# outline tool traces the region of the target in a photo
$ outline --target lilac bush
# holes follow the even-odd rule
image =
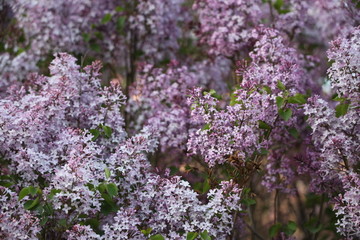
[[[360,239],[360,105],[360,4],[353,0],[193,0],[94,1],[90,0],[60,1],[0,0],[0,239],[101,239],[187,240],[284,239]]]

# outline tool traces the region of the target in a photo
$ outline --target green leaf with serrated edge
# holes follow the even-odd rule
[[[278,96],[276,98],[276,104],[278,108],[281,108],[282,107],[284,103],[284,99],[282,97]]]
[[[284,225],[283,227],[283,231],[287,236],[291,236],[292,235],[296,232],[297,226],[297,224],[295,222],[291,221],[289,221],[288,224]]]
[[[280,117],[284,120],[287,121],[291,118],[292,114],[292,110],[290,109],[280,109],[279,112]]]
[[[187,235],[186,240],[194,240],[198,235],[198,233],[194,232],[189,232]]]
[[[349,104],[343,103],[339,104],[335,107],[336,114],[335,114],[338,118],[345,115],[347,113],[349,106]]]
[[[107,168],[105,168],[105,176],[108,180],[110,178],[111,174],[110,170]]]
[[[21,200],[26,196],[30,194],[29,188],[27,187],[25,188],[23,188],[19,193],[18,200],[20,201]]]
[[[162,235],[158,234],[152,236],[148,239],[151,240],[165,240],[165,239]]]
[[[286,91],[286,88],[284,84],[279,80],[277,82],[277,86],[279,89],[284,91],[285,89]]]
[[[269,235],[271,238],[274,237],[279,233],[282,226],[281,223],[277,223],[273,225],[272,225],[269,230]]]
[[[118,190],[117,186],[113,183],[110,183],[106,185],[106,189],[108,193],[111,197],[113,197],[117,195],[118,195]]]
[[[152,233],[152,228],[148,228],[140,231],[146,236],[150,235],[151,231]]]
[[[26,210],[30,210],[36,206],[39,202],[39,201],[40,200],[38,196],[35,200],[27,200],[29,201],[25,202],[24,207]]]
[[[200,235],[201,239],[204,240],[211,240],[211,238],[206,230],[200,233]]]
[[[111,20],[112,16],[110,13],[106,13],[108,14],[104,14],[106,15],[102,18],[101,22],[102,24],[106,24],[107,23]]]

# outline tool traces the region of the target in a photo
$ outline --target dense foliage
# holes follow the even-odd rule
[[[201,240],[218,239],[360,239],[360,3],[354,0],[64,0],[0,0],[0,239],[172,239]]]

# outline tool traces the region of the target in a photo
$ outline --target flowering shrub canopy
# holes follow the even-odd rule
[[[360,4],[353,0],[181,0],[105,1],[83,0],[66,1],[44,0],[0,0],[0,239],[137,239],[152,240],[173,239],[200,240],[219,239],[359,239],[360,234]]]

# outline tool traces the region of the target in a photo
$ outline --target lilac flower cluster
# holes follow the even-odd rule
[[[8,175],[17,175],[18,179],[10,187],[1,188],[1,196],[2,202],[0,223],[2,239],[35,239],[42,234],[49,237],[66,237],[70,239],[147,239],[142,230],[151,229],[151,234],[160,234],[171,239],[182,238],[184,233],[191,231],[200,232],[207,231],[209,235],[225,238],[231,230],[233,212],[241,210],[240,199],[241,190],[232,182],[222,183],[221,188],[209,190],[207,203],[201,202],[188,183],[179,177],[161,176],[153,172],[145,153],[152,153],[157,146],[156,132],[150,128],[144,128],[140,133],[126,140],[120,108],[125,98],[117,86],[101,87],[99,77],[100,64],[96,62],[82,69],[75,63],[75,57],[62,53],[57,55],[50,67],[51,77],[33,76],[31,87],[18,89],[18,94],[1,100],[1,158],[10,162],[6,165],[2,165],[1,172]],[[81,224],[94,217],[102,215],[100,226],[105,235],[100,236],[88,225]],[[52,215],[42,215],[51,208]],[[105,206],[112,208],[104,210]],[[20,216],[21,222],[17,221]]]
[[[233,0],[227,1],[223,0],[219,1],[213,0],[199,0],[195,2],[194,8],[199,16],[199,28],[200,42],[208,45],[210,54],[220,54],[231,57],[245,45],[247,41],[251,36],[251,29],[260,23],[261,13],[259,5],[262,1],[251,1]]]
[[[16,0],[10,4],[15,14],[16,21],[16,27],[22,29],[26,43],[24,48],[15,47],[12,51],[17,54],[6,52],[0,55],[0,67],[4,81],[0,87],[4,87],[12,82],[25,79],[28,73],[38,71],[38,62],[44,61],[55,52],[63,51],[88,56],[94,56],[106,62],[116,63],[116,66],[129,67],[134,54],[143,53],[145,59],[159,59],[172,56],[179,47],[176,39],[181,37],[181,29],[179,23],[186,20],[186,13],[182,9],[183,0],[173,0],[166,4],[158,0],[136,2],[124,0],[119,2],[111,0],[101,1],[88,1],[84,0],[68,1],[40,1]],[[10,48],[11,42],[5,44],[5,49]],[[124,71],[120,73],[125,75]]]
[[[264,177],[264,182],[268,189],[280,188],[284,190],[294,179],[294,168],[290,166],[294,160],[288,159],[286,153],[297,141],[291,134],[291,130],[295,131],[303,129],[302,122],[303,116],[300,110],[295,107],[293,103],[286,100],[289,96],[299,96],[303,97],[304,89],[311,85],[309,75],[305,69],[306,65],[305,59],[293,49],[288,47],[278,32],[265,28],[256,33],[260,35],[254,49],[250,54],[252,60],[249,66],[239,66],[238,73],[242,79],[238,90],[234,91],[230,105],[219,109],[219,101],[209,93],[202,93],[201,89],[196,89],[189,101],[192,106],[192,116],[196,122],[203,122],[204,127],[191,134],[188,147],[192,154],[200,153],[212,168],[216,164],[221,164],[228,161],[229,156],[235,154],[244,164],[262,151],[278,144],[283,144],[270,153],[267,160],[267,169],[268,175]],[[283,177],[279,183],[278,175]]]
[[[310,116],[308,121],[313,131],[313,141],[317,145],[321,152],[320,159],[321,167],[319,171],[323,175],[332,178],[337,178],[341,182],[342,188],[341,192],[336,200],[335,209],[340,218],[338,222],[338,231],[346,237],[351,237],[360,236],[358,229],[360,221],[359,209],[359,172],[358,165],[360,160],[359,155],[359,146],[360,142],[359,135],[360,128],[358,122],[360,117],[359,104],[359,80],[360,76],[359,71],[359,41],[360,37],[359,32],[359,28],[354,28],[353,31],[333,41],[332,46],[328,53],[330,59],[334,61],[328,72],[332,87],[337,93],[335,100],[339,101],[335,109],[326,102],[317,96],[313,97],[310,102],[306,107],[306,114]],[[333,194],[330,190],[328,194]]]

